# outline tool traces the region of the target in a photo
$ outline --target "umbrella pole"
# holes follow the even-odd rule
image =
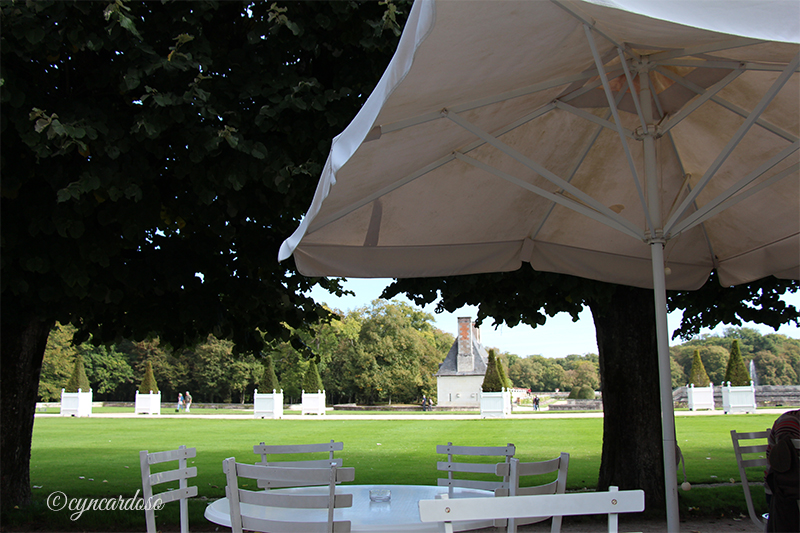
[[[662,416],[662,431],[667,521],[668,532],[680,532],[677,486],[677,467],[676,442],[668,338],[666,297],[664,263],[663,243],[653,241],[650,245],[653,271],[657,337],[661,410]]]
[[[655,128],[649,129],[642,140],[643,148],[647,203],[646,209],[649,213],[650,233],[648,241],[650,246],[654,293],[659,376],[659,386],[662,422],[662,434],[667,527],[669,533],[680,532],[677,486],[676,440],[671,376],[667,314],[663,231],[659,192],[655,136]],[[639,73],[643,79],[639,96],[644,123],[652,123],[653,114],[649,84],[646,79],[647,70]]]

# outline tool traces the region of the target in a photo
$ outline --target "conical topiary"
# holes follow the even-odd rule
[[[267,355],[265,360],[266,366],[261,379],[258,385],[258,389],[263,393],[271,393],[274,391],[281,391],[278,379],[274,369],[274,364],[270,355]]]
[[[497,354],[495,360],[496,361],[496,365],[500,379],[501,385],[502,383],[503,388],[510,389],[510,381],[507,376],[501,359]]]
[[[305,375],[303,383],[303,390],[308,393],[316,393],[323,390],[323,385],[317,367],[316,362],[312,360],[310,363]]]
[[[707,387],[710,383],[710,379],[705,369],[699,353],[699,349],[696,349],[693,357],[690,375],[689,383],[693,384],[697,387]]]
[[[80,352],[76,354],[73,370],[65,388],[65,392],[70,392],[72,393],[81,391],[82,392],[89,392],[91,388],[86,374],[82,354],[81,356]]]
[[[731,345],[730,354],[725,376],[725,382],[730,382],[731,386],[746,386],[750,384],[750,377],[741,355],[738,339],[734,339]]]
[[[158,393],[159,391],[153,372],[152,365],[150,361],[146,361],[145,366],[145,373],[139,388],[139,393],[141,394]]]
[[[500,363],[497,359],[495,350],[490,348],[487,364],[487,369],[485,374],[483,383],[481,388],[483,392],[502,392],[504,383],[501,380],[501,375],[497,368]]]

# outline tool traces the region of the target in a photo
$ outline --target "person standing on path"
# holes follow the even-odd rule
[[[190,391],[186,391],[185,396],[185,412],[187,413],[190,411],[190,407],[192,402],[192,398],[189,392]]]
[[[182,394],[180,393],[179,392],[177,403],[176,412],[180,412],[183,407],[184,403],[184,399]]]

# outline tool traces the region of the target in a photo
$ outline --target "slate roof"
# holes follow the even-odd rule
[[[488,358],[488,352],[479,344],[473,340],[472,345],[473,356],[475,361],[474,370],[470,372],[457,372],[458,339],[456,339],[448,353],[443,363],[440,364],[437,376],[464,376],[485,375]]]

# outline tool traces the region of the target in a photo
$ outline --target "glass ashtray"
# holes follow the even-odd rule
[[[369,491],[369,495],[370,501],[375,502],[389,502],[391,499],[391,491],[387,489],[373,489]]]

